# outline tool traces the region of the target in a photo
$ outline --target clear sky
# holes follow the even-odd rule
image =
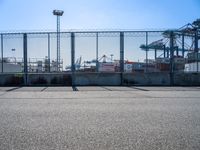
[[[49,30],[56,29],[56,19],[52,13],[53,9],[59,9],[64,10],[64,14],[61,19],[61,29],[156,29],[179,28],[185,24],[193,21],[200,17],[200,0],[0,0],[0,31],[29,30]]]
[[[56,31],[56,18],[52,13],[54,9],[64,10],[64,14],[61,18],[61,30],[82,29],[80,30],[90,29],[88,30],[97,29],[117,29],[136,30],[143,29],[147,30],[149,29],[153,30],[154,29],[158,30],[179,28],[188,23],[191,23],[198,18],[200,18],[200,0],[0,0],[0,31],[6,32],[17,31],[31,31],[38,30],[36,31],[52,30]],[[145,38],[145,34],[140,34],[125,38],[125,59],[133,61],[143,61],[145,58],[145,52],[140,49],[140,45],[146,43]],[[81,56],[83,60],[91,60],[96,58],[96,41],[95,37],[76,37],[76,60]],[[46,58],[48,50],[47,36],[34,38],[28,35],[28,58]],[[99,58],[104,55],[111,56],[109,55],[114,54],[114,59],[119,60],[120,53],[119,52],[119,37],[110,37],[108,34],[108,37],[99,37]],[[4,57],[17,57],[22,58],[23,54],[23,49],[22,34],[19,38],[15,37],[8,38],[4,37]],[[71,54],[70,45],[70,38],[61,37],[61,57],[64,61],[64,67],[70,64],[70,58]],[[51,60],[56,59],[56,36],[51,37],[50,46],[51,52],[50,56]],[[149,34],[149,43],[163,38],[159,32],[157,36]],[[149,53],[149,58],[153,58],[155,53]],[[13,53],[12,49],[17,49]]]

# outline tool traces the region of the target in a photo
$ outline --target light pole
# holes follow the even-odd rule
[[[15,65],[16,63],[15,50],[17,49],[13,48],[11,50],[13,53],[13,58]]]
[[[113,60],[113,56],[115,55],[111,54],[110,57],[111,55],[111,63]]]
[[[64,12],[65,11],[59,10],[53,10],[53,15],[56,15],[57,17],[57,71],[60,71],[60,16],[62,16]]]

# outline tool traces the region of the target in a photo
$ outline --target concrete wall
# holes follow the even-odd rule
[[[76,73],[75,76],[75,80],[76,78],[75,83],[77,85],[121,85],[121,74],[119,73]]]
[[[75,85],[81,85],[85,86],[90,85],[111,85],[115,86],[120,85],[154,85],[165,86],[170,85],[170,77],[168,73],[122,73],[124,74],[118,73],[75,73]],[[27,75],[27,85],[32,86],[45,86],[47,85],[54,86],[58,85],[63,86],[71,86],[72,84],[72,75],[69,73],[49,73],[33,74],[33,73]],[[175,73],[174,76],[174,85],[179,85],[181,86],[186,85],[191,86],[193,85],[200,86],[200,73]],[[24,75],[22,74],[9,74],[3,73],[5,74],[0,74],[0,86],[18,86],[25,85],[24,82]]]
[[[183,85],[188,86],[200,86],[200,73],[175,73],[174,78],[174,85],[181,86],[179,85],[185,86]]]
[[[57,73],[58,74],[54,73],[42,73],[38,74],[36,73],[34,74],[28,74],[27,79],[27,84],[30,85],[56,85],[71,86],[72,82],[71,78],[71,74]]]
[[[50,74],[42,73],[40,74],[28,74],[27,77],[27,85],[32,86],[41,86],[52,85],[56,85],[71,86],[72,81],[71,78],[71,74],[62,74],[64,73],[57,74],[53,73],[55,74],[48,73]],[[18,86],[25,85],[24,80],[24,74],[12,74],[2,73],[4,74],[0,74],[0,86]]]
[[[169,74],[165,73],[124,73],[123,76],[124,81],[124,85],[170,85],[170,78]]]
[[[23,74],[13,74],[9,73],[11,74],[0,74],[0,86],[19,86],[24,84],[24,81]]]

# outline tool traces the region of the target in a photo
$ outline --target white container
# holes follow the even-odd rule
[[[185,68],[184,71],[187,72],[195,72],[200,71],[200,62],[196,63],[198,62],[195,62],[191,63],[185,64]]]

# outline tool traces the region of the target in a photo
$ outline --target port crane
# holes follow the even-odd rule
[[[178,52],[182,52],[182,56],[184,59],[185,53],[185,52],[189,53],[198,52],[199,50],[198,42],[200,38],[200,19],[195,20],[192,24],[190,23],[187,24],[177,30],[168,30],[162,33],[163,38],[153,42],[147,45],[143,44],[139,47],[143,50],[148,51],[154,51],[155,53],[155,59],[159,57],[169,58],[170,56],[170,35],[172,31],[173,33],[173,39],[174,51],[177,52],[173,55],[176,57],[180,57],[180,53]],[[162,51],[163,53],[159,56],[157,56],[157,51]],[[189,38],[190,40],[187,39]],[[189,41],[191,40],[192,42]]]

